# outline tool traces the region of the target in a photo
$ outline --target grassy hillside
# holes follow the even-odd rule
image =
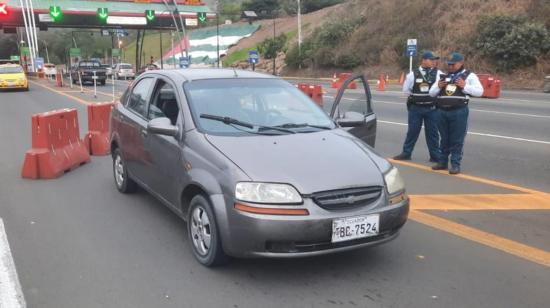
[[[142,63],[148,63],[151,56],[154,56],[155,61],[159,60],[161,55],[160,50],[160,33],[157,31],[146,32],[142,53]],[[132,43],[123,48],[125,54],[124,61],[128,63],[135,64],[136,47],[135,38]],[[171,48],[170,33],[169,31],[164,31],[162,34],[162,48],[164,54]],[[174,40],[174,44],[178,43],[175,35]]]

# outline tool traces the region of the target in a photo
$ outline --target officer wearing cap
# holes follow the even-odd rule
[[[432,86],[429,92],[432,97],[436,97],[436,103],[439,113],[439,118],[438,127],[441,138],[441,154],[439,162],[431,168],[434,170],[444,170],[449,169],[449,174],[456,174],[460,173],[461,162],[463,154],[463,149],[467,128],[469,112],[468,105],[470,96],[475,96],[480,97],[483,93],[483,88],[477,76],[464,68],[464,56],[457,52],[452,52],[447,59],[448,69],[448,74],[440,76],[439,81]],[[450,157],[451,167],[448,169],[449,155]]]
[[[435,63],[439,58],[431,50],[427,50],[422,53],[421,65],[408,74],[403,85],[403,91],[408,97],[407,101],[408,117],[408,131],[404,143],[402,152],[393,158],[396,160],[410,160],[416,142],[419,136],[423,123],[424,125],[426,142],[428,147],[431,162],[438,162],[440,154],[438,128],[437,130],[438,114],[435,105],[435,99],[429,95],[430,87],[438,82],[439,75],[443,73],[436,68]]]

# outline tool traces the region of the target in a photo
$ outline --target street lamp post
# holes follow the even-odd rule
[[[274,10],[273,15],[273,46],[275,46],[276,36],[276,23],[275,19],[276,13]],[[277,50],[274,50],[273,61],[273,66],[272,70],[273,70],[272,74],[275,75],[276,75],[276,66]]]

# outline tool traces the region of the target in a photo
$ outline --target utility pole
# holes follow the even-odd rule
[[[220,51],[219,32],[219,1],[216,1],[216,27],[217,51],[217,68],[221,67],[220,66]]]
[[[276,33],[276,29],[275,14],[275,10],[273,13],[273,44],[275,47]],[[274,51],[273,62],[273,75],[276,75],[276,66],[277,50]]]
[[[163,51],[162,34],[162,30],[159,30],[160,44],[160,59],[161,69],[163,69]]]

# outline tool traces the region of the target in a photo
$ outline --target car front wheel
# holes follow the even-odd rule
[[[214,214],[209,201],[203,195],[197,195],[191,200],[190,204],[189,215],[187,223],[188,227],[188,237],[195,257],[203,266],[212,267],[224,264],[229,260],[223,250],[219,233]]]
[[[118,190],[122,193],[130,193],[134,192],[137,188],[137,184],[129,177],[125,161],[122,156],[120,149],[116,149],[113,154],[113,172],[116,186]]]

